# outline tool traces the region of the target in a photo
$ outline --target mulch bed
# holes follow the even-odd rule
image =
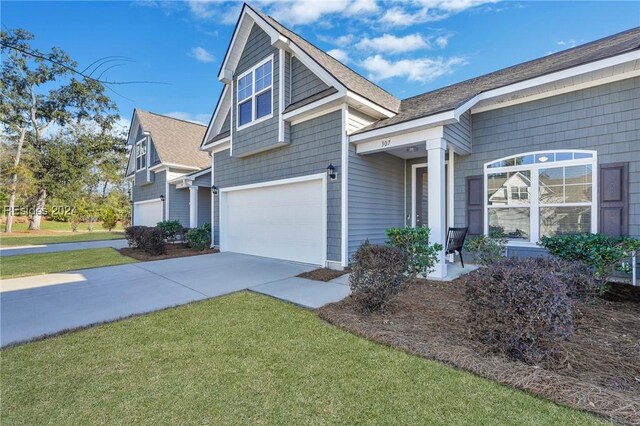
[[[446,363],[498,382],[519,388],[568,406],[597,413],[620,423],[640,425],[640,320],[640,303],[629,301],[624,302],[599,299],[574,304],[575,335],[565,344],[567,357],[563,365],[552,370],[515,361],[491,351],[489,347],[469,337],[464,306],[464,289],[460,282],[439,282],[418,280],[397,296],[384,311],[368,315],[362,313],[354,299],[350,297],[340,302],[327,305],[317,310],[321,318],[358,335],[431,359]]]
[[[312,280],[321,281],[327,282],[346,274],[351,271],[347,269],[341,271],[335,270],[328,268],[320,268],[311,271],[302,273],[296,276],[298,277]]]
[[[122,254],[141,261],[147,261],[168,259],[214,253],[218,253],[218,249],[210,248],[200,251],[195,250],[188,247],[183,243],[179,243],[175,244],[166,244],[166,253],[162,255],[152,255],[142,250],[128,247],[117,250]]]

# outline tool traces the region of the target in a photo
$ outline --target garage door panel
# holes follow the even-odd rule
[[[157,223],[163,220],[163,205],[162,201],[158,200],[159,201],[134,203],[134,210],[133,215],[134,225],[141,226],[156,226]]]
[[[224,219],[221,225],[221,241],[223,250],[301,262],[321,265],[323,261],[325,236],[324,187],[322,179],[302,182],[283,184],[225,192],[221,207]]]

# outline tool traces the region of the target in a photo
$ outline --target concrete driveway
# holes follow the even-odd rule
[[[250,289],[309,307],[316,307],[331,302],[340,300],[350,293],[344,279],[328,283],[322,283],[294,277],[298,274],[315,268],[311,266],[232,253],[221,253],[83,270],[79,271],[5,280],[0,283],[0,347],[67,330],[113,320],[136,314],[140,314],[226,294],[245,289]],[[304,285],[307,291],[300,291]]]

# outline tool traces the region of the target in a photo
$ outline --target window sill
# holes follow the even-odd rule
[[[273,118],[273,112],[270,114],[265,116],[258,119],[252,121],[248,123],[237,127],[236,131],[240,131],[250,127],[254,125],[268,120],[272,118]]]

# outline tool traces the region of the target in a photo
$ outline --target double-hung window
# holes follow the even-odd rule
[[[269,57],[251,69],[240,75],[237,81],[237,125],[238,129],[272,117],[273,101],[272,102],[273,70],[273,57]]]
[[[528,153],[505,158],[485,164],[486,213],[485,231],[489,233],[496,232],[503,233],[512,241],[535,243],[543,236],[596,232],[595,204],[596,194],[595,176],[596,154],[591,151],[571,151],[561,150],[557,151]]]
[[[146,138],[144,138],[137,142],[135,146],[136,166],[136,170],[140,170],[146,168],[147,149]]]

